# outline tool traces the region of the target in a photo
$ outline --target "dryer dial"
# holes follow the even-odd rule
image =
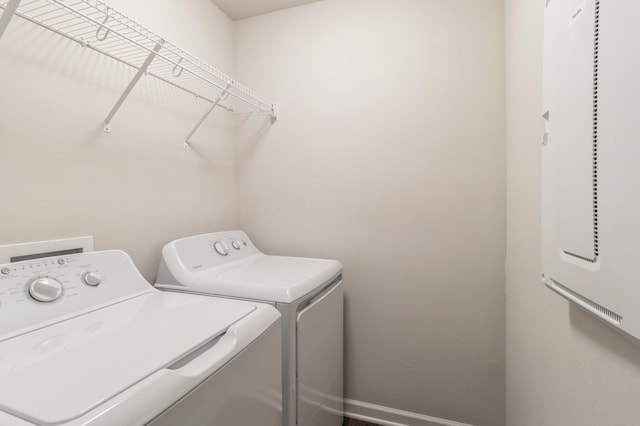
[[[61,296],[63,288],[62,284],[53,278],[47,277],[38,278],[30,282],[28,286],[29,295],[35,300],[41,302],[53,302]]]
[[[218,241],[214,243],[214,248],[217,253],[222,256],[227,256],[229,252],[228,248],[226,245],[223,241]]]

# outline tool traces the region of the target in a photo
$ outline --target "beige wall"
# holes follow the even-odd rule
[[[236,36],[236,76],[280,102],[282,119],[272,127],[249,116],[240,128],[238,161],[239,223],[266,252],[336,258],[344,262],[346,283],[346,398],[451,420],[494,426],[504,423],[504,245],[505,241],[503,3],[499,0],[328,0],[238,22]]]
[[[0,187],[3,199],[0,244],[93,234],[97,249],[121,248],[130,253],[147,278],[153,280],[162,243],[179,236],[239,226],[245,228],[262,248],[269,252],[340,258],[346,266],[346,386],[347,398],[479,425],[503,424],[503,347],[504,169],[503,44],[506,40],[507,124],[507,334],[506,423],[513,426],[636,425],[640,416],[640,363],[637,346],[544,288],[540,281],[540,207],[539,186],[542,1],[506,0],[506,31],[502,34],[502,2],[497,0],[330,0],[237,23],[234,72],[233,24],[207,0],[183,2],[110,0],[111,4],[164,36],[281,103],[282,120],[272,127],[263,118],[214,112],[194,138],[193,150],[182,151],[182,141],[207,105],[149,78],[143,79],[113,121],[113,133],[104,135],[101,122],[132,76],[134,71],[16,19],[0,41]],[[234,145],[235,125],[239,126],[237,153]]]
[[[615,425],[628,426],[640,424],[640,359],[638,347],[601,322],[578,309],[545,288],[541,282],[540,243],[540,140],[543,129],[541,115],[541,91],[543,2],[536,0],[506,0],[507,135],[507,375],[506,388],[507,424],[514,426],[589,426]]]
[[[3,198],[0,226],[0,244],[94,234],[96,249],[120,248],[130,253],[148,280],[154,279],[162,245],[173,238],[214,229],[233,228],[236,223],[234,121],[228,113],[216,110],[193,138],[193,150],[182,150],[182,141],[206,109],[208,104],[148,77],[143,78],[113,120],[111,134],[102,133],[102,122],[134,74],[133,70],[15,17],[0,42],[0,189]],[[231,74],[233,62],[232,22],[207,0],[194,0],[186,2],[109,0],[109,4],[136,19],[167,39]]]

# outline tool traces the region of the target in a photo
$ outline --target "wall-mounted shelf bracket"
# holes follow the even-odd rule
[[[221,93],[217,99],[208,109],[195,126],[190,132],[185,139],[184,143],[184,147],[186,150],[189,146],[189,140],[216,106],[218,106],[222,100],[228,99],[229,93],[229,89],[231,86],[230,82]],[[229,110],[229,108],[225,107],[223,108]]]
[[[0,39],[15,13],[19,5],[21,0],[10,0],[7,5],[3,13],[0,17]]]
[[[151,63],[164,44],[164,40],[160,40],[149,54],[129,84],[108,115],[104,122],[104,131],[108,134],[111,130],[110,122],[122,104],[139,80],[146,72]]]

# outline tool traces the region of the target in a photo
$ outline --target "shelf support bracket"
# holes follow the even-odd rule
[[[0,16],[0,39],[15,13],[21,1],[22,0],[10,0],[4,9],[2,16]]]
[[[146,72],[151,63],[164,44],[164,40],[160,40],[149,54],[133,78],[104,121],[104,132],[110,133],[111,129],[111,121],[116,113],[139,80]]]
[[[186,150],[189,146],[189,140],[213,110],[222,100],[227,99],[229,95],[228,91],[231,85],[232,84],[227,84],[227,85],[218,98],[209,108],[205,113],[200,119],[195,126],[189,133],[185,139],[184,146]]]

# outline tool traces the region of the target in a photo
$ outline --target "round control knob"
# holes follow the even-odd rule
[[[49,277],[35,279],[28,285],[28,291],[30,296],[37,301],[42,302],[51,302],[59,298],[62,293],[63,288],[61,283],[54,279]]]
[[[225,243],[221,241],[218,241],[214,243],[214,248],[217,253],[222,256],[227,256],[228,254],[228,249]]]
[[[236,240],[232,242],[232,245],[234,249],[239,250],[240,250],[241,246],[240,242],[237,240]]]
[[[87,272],[82,275],[82,281],[86,284],[90,286],[97,286],[102,283],[104,277],[100,274],[96,272],[92,271],[91,272]]]

